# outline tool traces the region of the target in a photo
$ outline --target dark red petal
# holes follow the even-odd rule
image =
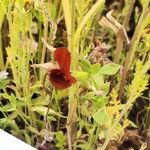
[[[69,87],[76,82],[76,80],[73,76],[69,75],[70,76],[65,76],[65,74],[60,71],[62,70],[58,69],[52,69],[49,74],[49,77],[51,82],[55,88],[60,89],[65,89]]]
[[[55,58],[57,61],[59,65],[60,69],[62,72],[63,73],[67,76],[71,75],[70,74],[70,65],[71,57],[69,52],[68,49],[64,47],[59,47],[61,48],[57,48],[54,53]]]

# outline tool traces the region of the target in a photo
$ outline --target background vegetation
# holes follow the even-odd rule
[[[0,3],[0,90],[0,127],[31,145],[40,149],[57,149],[61,150],[68,149],[98,150],[113,149],[122,149],[133,148],[139,150],[150,148],[149,144],[150,130],[150,112],[149,99],[150,101],[149,83],[150,55],[150,0],[123,0],[119,1],[111,0],[44,0],[1,0]],[[47,75],[47,70],[40,68],[32,67],[36,64],[43,64],[48,62],[55,63],[54,57],[50,50],[53,47],[63,47],[67,47],[71,54],[71,71],[73,76],[77,79],[77,83],[66,89],[62,90],[55,89],[51,84]],[[137,141],[130,138],[136,137]]]

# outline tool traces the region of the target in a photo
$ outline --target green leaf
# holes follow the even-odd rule
[[[96,63],[91,66],[91,71],[93,75],[96,75],[101,68],[101,65],[98,63]]]
[[[15,120],[12,120],[8,118],[1,118],[0,121],[0,128],[4,128],[3,129],[7,127],[11,127],[11,129],[16,129],[14,130],[19,131],[18,125],[15,123]]]
[[[72,75],[78,80],[82,80],[80,81],[84,80],[87,80],[89,78],[89,74],[87,72],[81,71],[77,71],[79,72],[74,72]]]
[[[80,66],[83,72],[84,71],[90,73],[91,73],[91,66],[90,62],[86,60],[83,60],[79,62]]]
[[[100,125],[104,125],[109,126],[111,123],[111,118],[109,118],[109,117],[105,110],[105,107],[104,107],[100,109],[94,114],[93,115],[94,120]]]
[[[27,127],[31,132],[36,134],[39,135],[40,134],[38,130],[32,126],[30,125],[27,126]]]
[[[58,131],[58,133],[57,131],[55,135],[56,137],[56,144],[57,148],[60,148],[58,149],[63,150],[66,142],[66,137],[63,133],[62,131]]]
[[[108,103],[108,97],[104,96],[99,96],[95,95],[95,92],[91,91],[93,92],[90,92],[86,94],[82,97],[81,98],[85,100],[90,100],[88,101],[92,102],[96,109],[97,107],[98,109],[104,106]]]
[[[113,63],[110,63],[105,65],[99,70],[98,74],[105,75],[113,75],[117,73],[121,66],[117,64]]]
[[[37,112],[42,115],[45,116],[47,112],[47,110],[48,108],[44,106],[33,106],[32,108],[31,106],[31,111],[33,111]],[[49,114],[57,115],[57,116],[65,118],[67,117],[63,116],[55,111],[51,109],[49,109]]]
[[[140,2],[143,8],[148,7],[149,3],[150,3],[149,0],[140,0]]]
[[[26,143],[29,143],[27,144],[32,145],[32,141],[30,140],[32,140],[30,134],[25,131],[26,130],[21,130],[23,133],[24,134]]]
[[[9,1],[7,0],[4,0],[0,1],[0,11],[1,9],[0,14],[0,29],[1,27],[3,22],[4,16],[6,12],[7,6],[8,8]]]
[[[11,104],[7,104],[2,107],[0,107],[0,111],[5,112],[10,112],[15,111],[14,106],[13,108]]]
[[[108,102],[108,98],[105,96],[95,96],[94,100],[93,98],[94,103],[94,107],[98,109],[99,108],[104,107]]]
[[[5,79],[0,79],[0,89],[5,89],[9,82],[9,80]]]
[[[105,83],[100,86],[101,90],[105,92],[105,96],[106,95],[109,93],[110,87],[110,82],[107,82]]]
[[[6,93],[4,93],[3,92],[2,97],[9,100],[13,108],[16,109],[18,104],[17,101],[17,100],[16,96],[12,93],[10,95]]]
[[[49,96],[44,94],[45,93],[41,93],[41,96],[38,97],[34,99],[34,102],[33,100],[32,105],[37,106],[49,105],[48,104]],[[43,94],[43,95],[42,96],[42,94]]]
[[[98,88],[102,87],[100,86],[104,84],[104,76],[101,75],[97,73],[95,76],[92,76],[92,80],[94,85],[96,89],[100,89]]]
[[[82,114],[89,117],[90,116],[91,116],[93,112],[93,108],[91,108],[90,103],[89,101],[85,101],[84,104],[83,102],[81,107],[80,105],[81,110],[81,114]]]
[[[33,10],[32,12],[39,22],[43,22],[44,20],[43,14],[39,11],[37,10]]]
[[[55,19],[57,14],[57,6],[54,5],[54,3],[50,2],[51,7],[50,12],[52,18]]]

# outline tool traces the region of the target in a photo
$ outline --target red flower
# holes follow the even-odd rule
[[[61,69],[53,69],[49,71],[49,77],[51,82],[55,88],[60,89],[65,89],[69,87],[76,82],[76,79],[72,76],[70,72],[70,68],[71,56],[68,50],[66,49],[68,48],[61,47],[59,48],[57,48],[54,52],[54,56],[56,60],[57,61],[60,68]]]

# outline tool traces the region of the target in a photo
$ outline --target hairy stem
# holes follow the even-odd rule
[[[75,15],[75,10],[74,6],[75,4],[73,0],[62,0],[62,3],[64,15],[67,31],[68,47],[71,53],[72,58],[72,66],[75,71],[76,65],[76,63],[73,63],[76,61],[77,63],[76,53],[75,55],[74,46],[74,39],[73,41],[75,27],[74,23]],[[74,139],[76,139],[72,137],[77,134],[75,132],[75,124],[76,120],[74,116],[75,116],[76,112],[77,105],[75,104],[77,103],[75,97],[75,93],[73,89],[76,89],[76,87],[74,84],[69,90],[69,95],[68,112],[67,123],[66,127],[67,131],[68,147],[69,150],[72,150],[72,143],[74,143]]]
[[[46,15],[44,15],[44,38],[47,42],[48,30],[48,17],[47,19]],[[43,64],[45,60],[46,51],[46,47],[47,46],[43,45],[41,58],[41,62],[39,63]],[[41,71],[40,74],[40,78],[43,76]]]

